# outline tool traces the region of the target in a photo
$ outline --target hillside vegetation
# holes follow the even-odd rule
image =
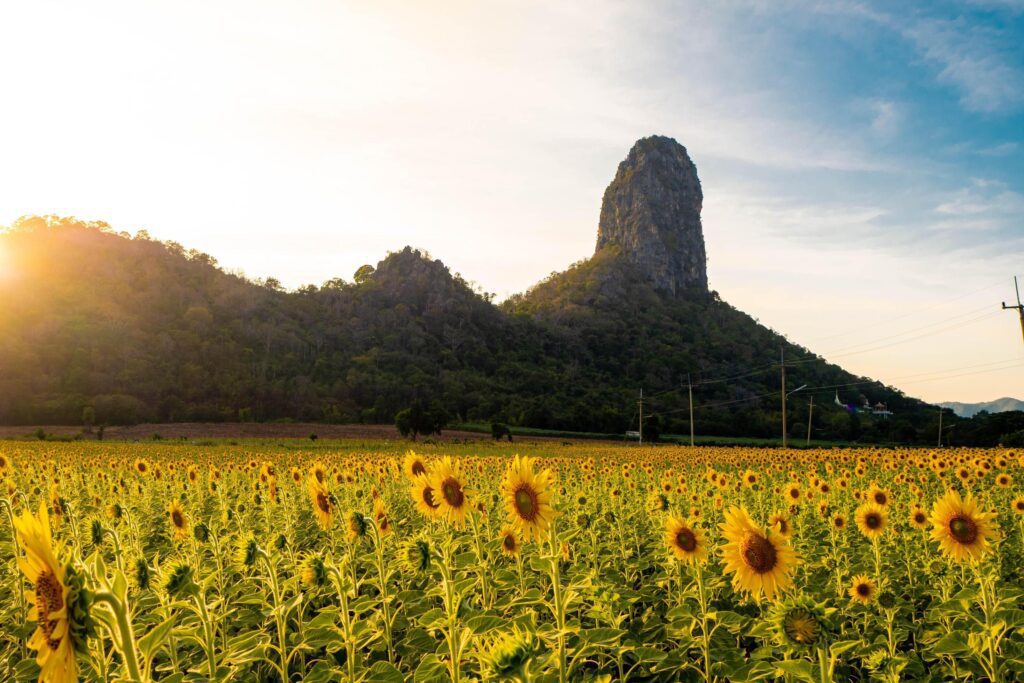
[[[881,384],[867,382],[813,356],[711,294],[696,293],[670,297],[654,289],[634,265],[609,248],[497,306],[439,261],[408,247],[358,271],[352,281],[337,280],[287,293],[274,279],[256,282],[221,270],[211,256],[137,234],[114,233],[103,224],[53,218],[23,218],[0,236],[9,263],[0,284],[0,423],[47,424],[279,420],[385,423],[417,400],[461,422],[494,420],[527,427],[615,433],[637,428],[636,399],[640,387],[652,400],[646,405],[648,432],[689,433],[685,385],[688,373],[695,383],[695,421],[698,434],[775,437],[781,423],[777,361],[781,346],[794,364],[786,372],[790,386],[816,386],[814,438],[934,441],[938,411]],[[844,400],[884,401],[896,415],[887,420],[852,415],[824,400],[832,385],[852,385],[842,389]],[[789,403],[793,437],[806,434],[806,399],[797,394]]]

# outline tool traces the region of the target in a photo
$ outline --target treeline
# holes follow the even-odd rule
[[[499,422],[514,426],[611,433],[637,428],[636,399],[640,386],[650,396],[648,429],[688,433],[685,384],[688,373],[695,383],[695,422],[701,435],[776,437],[781,416],[777,391],[779,346],[797,363],[788,370],[789,382],[817,387],[866,381],[814,357],[712,295],[665,298],[613,250],[604,252],[497,306],[441,263],[410,247],[388,255],[379,265],[361,267],[351,281],[340,279],[286,293],[274,278],[256,282],[221,270],[210,256],[140,234],[113,233],[106,225],[48,217],[21,220],[0,236],[9,264],[0,281],[0,420],[9,424],[116,424],[175,421],[303,421],[393,423],[397,414],[419,404],[452,422]],[[844,389],[844,401],[884,401],[895,415],[887,420],[853,416],[834,406],[815,404],[813,437],[925,443],[935,439],[937,410],[876,382]],[[792,432],[806,434],[799,394],[790,403]],[[957,437],[969,432],[949,413]],[[994,438],[980,425],[970,438]]]

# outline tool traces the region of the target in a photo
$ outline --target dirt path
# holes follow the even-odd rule
[[[323,439],[365,439],[396,440],[401,438],[394,425],[344,425],[309,423],[170,423],[166,424],[143,424],[132,426],[108,426],[105,431],[105,438],[112,440],[150,440],[156,433],[165,439],[185,439],[308,438],[312,433]],[[447,430],[439,436],[430,437],[438,441],[490,440],[490,436],[483,433]],[[0,439],[23,438],[32,436],[40,427],[36,426],[0,426]],[[65,436],[80,434],[83,429],[79,426],[41,426],[49,434]],[[521,437],[517,436],[516,441],[560,441],[565,439],[539,436]]]

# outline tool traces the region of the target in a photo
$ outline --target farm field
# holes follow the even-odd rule
[[[741,447],[631,447],[602,443],[422,443],[379,441],[316,443],[298,441],[200,445],[182,442],[1,442],[0,617],[0,675],[4,680],[475,681],[686,680],[690,681],[1021,680],[1024,676],[1024,454],[1018,449],[843,449],[788,451]]]

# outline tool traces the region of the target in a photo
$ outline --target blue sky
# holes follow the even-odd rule
[[[1012,298],[1012,276],[1024,270],[1024,0],[884,3],[782,0],[719,2],[445,2],[135,2],[112,0],[83,4],[42,0],[0,7],[0,93],[0,225],[27,213],[54,213],[106,221],[130,233],[140,228],[212,254],[226,267],[294,286],[345,276],[408,243],[426,249],[485,290],[508,296],[592,253],[602,192],[635,139],[655,133],[673,136],[688,148],[702,179],[711,286],[739,308],[854,371],[880,378],[930,400],[982,400],[1023,391],[1024,351],[1014,316],[998,311],[999,300]]]

